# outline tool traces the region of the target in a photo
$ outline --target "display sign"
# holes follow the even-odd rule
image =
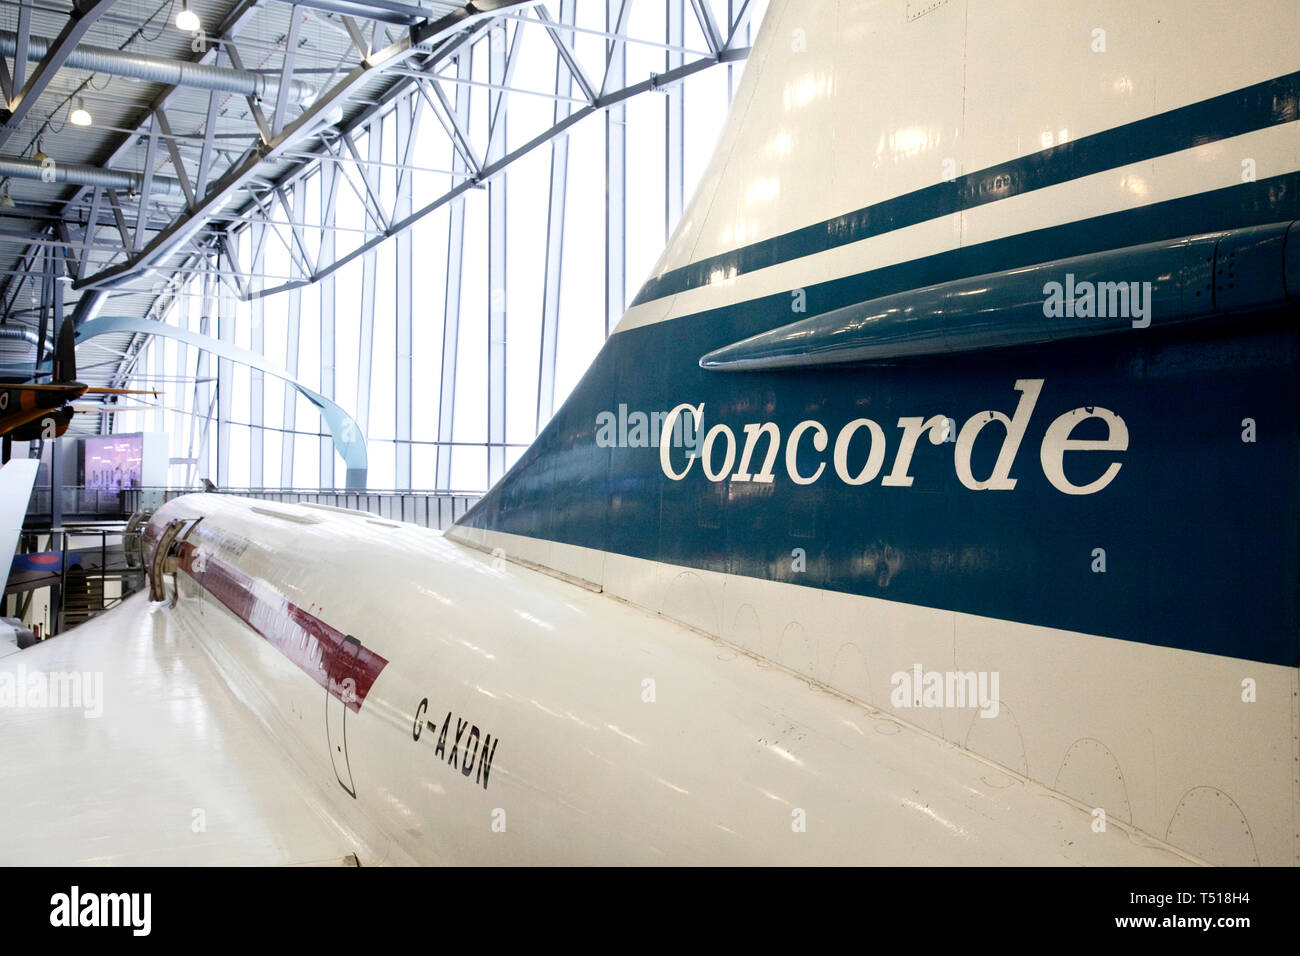
[[[96,489],[115,492],[127,488],[132,488],[141,486],[142,464],[142,434],[135,434],[88,437],[84,440],[84,486],[89,489]]]

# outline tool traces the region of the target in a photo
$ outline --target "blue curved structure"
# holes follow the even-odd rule
[[[76,328],[76,340],[83,342],[102,335],[120,333],[140,333],[168,337],[206,351],[213,355],[246,365],[282,380],[293,387],[318,409],[329,428],[336,448],[346,465],[345,488],[363,490],[366,486],[368,466],[365,436],[354,418],[332,400],[305,386],[269,362],[265,357],[223,341],[155,320],[123,316],[107,316],[93,319]]]
[[[1163,327],[1281,306],[1300,295],[1300,220],[1234,229],[1097,252],[950,281],[920,289],[899,292],[829,311],[755,335],[707,353],[698,360],[701,368],[726,371],[792,369],[895,360],[1062,341],[1150,326]],[[1051,310],[1051,289],[1072,305],[1074,289],[1098,290],[1098,301],[1086,310]],[[1141,318],[1130,306],[1144,300]],[[1226,273],[1230,281],[1213,281]]]

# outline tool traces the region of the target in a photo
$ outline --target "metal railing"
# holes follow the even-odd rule
[[[130,510],[124,511],[122,496],[126,492],[78,486],[66,486],[61,489],[62,515],[67,516],[102,516],[106,519],[116,519],[129,516]],[[49,516],[51,512],[51,489],[47,486],[34,488],[28,503],[26,512],[29,517]]]
[[[400,521],[443,531],[468,511],[482,496],[476,493],[396,490],[350,491],[327,489],[283,489],[251,488],[247,489],[219,489],[215,493],[281,503],[307,503],[363,512],[391,520]],[[155,511],[166,502],[183,495],[196,493],[199,489],[155,488],[128,489],[121,492],[123,514],[128,515],[142,509]]]
[[[138,548],[138,536],[129,534],[121,529],[85,527],[68,527],[62,535],[62,556],[55,633],[60,633],[117,605],[128,596],[144,586],[145,577],[143,568],[138,561],[133,561],[132,549]],[[69,568],[69,556],[73,553],[80,554],[84,561]]]
[[[328,489],[291,489],[249,488],[245,489],[219,489],[216,493],[283,503],[311,503],[364,512],[443,531],[468,511],[481,497],[479,493],[393,490],[351,491]],[[67,486],[61,489],[61,512],[65,521],[123,521],[142,509],[152,511],[176,497],[197,492],[202,489],[155,487],[114,490]],[[34,489],[26,510],[29,522],[50,517],[51,489],[38,487]]]

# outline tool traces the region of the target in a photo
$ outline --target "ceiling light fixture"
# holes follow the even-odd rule
[[[181,30],[186,32],[193,33],[199,31],[201,27],[201,21],[197,14],[190,9],[189,0],[184,0],[182,9],[177,15],[175,21],[176,27]]]
[[[76,126],[87,127],[93,124],[93,119],[90,113],[85,107],[84,97],[77,97],[74,102],[74,106],[69,115],[69,122]]]
[[[43,151],[41,140],[38,138],[36,142],[36,151],[33,155],[33,160],[39,163],[43,163],[51,158]]]
[[[15,207],[15,202],[11,197],[9,191],[9,179],[4,180],[3,195],[0,195],[0,209],[11,209]]]

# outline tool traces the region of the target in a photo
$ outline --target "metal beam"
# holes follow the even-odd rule
[[[710,52],[716,56],[723,51],[723,42],[708,0],[690,0]]]
[[[227,487],[231,484],[230,469],[230,442],[233,395],[233,378],[234,364],[230,358],[219,356],[217,362],[217,473],[216,482],[219,487]],[[226,289],[218,282],[217,287],[217,338],[228,346],[233,346],[235,342],[236,309]]]
[[[25,87],[25,82],[31,31],[31,21],[32,7],[29,0],[19,0],[16,49],[12,80],[12,89],[16,97]],[[10,104],[11,109],[18,104]]]
[[[415,53],[418,45],[446,40],[478,20],[492,17],[501,10],[522,5],[530,0],[480,0],[422,27],[413,28],[410,33],[372,56],[370,65],[358,65],[333,86],[321,93],[313,104],[264,145],[228,170],[192,211],[181,216],[170,226],[157,235],[145,248],[118,265],[112,266],[80,281],[78,288],[117,285],[166,258],[204,226],[206,214],[223,206],[230,196],[248,184],[265,162],[277,161],[301,136],[309,133],[336,104],[344,102],[383,65],[398,63]]]
[[[488,315],[487,422],[488,440],[487,485],[493,486],[505,474],[505,443],[507,422],[506,381],[508,278],[507,267],[507,176],[493,178],[488,187]],[[489,145],[486,159],[489,164],[498,161],[505,152],[508,103],[505,93],[489,93],[490,115]],[[489,45],[489,80],[494,83],[506,83],[509,66],[506,45],[506,24],[502,23],[493,29]]]
[[[51,309],[53,321],[53,335],[52,342],[56,342],[64,320],[64,284],[61,273],[64,267],[63,259],[64,253],[62,249],[50,249]],[[50,352],[56,351],[52,347]]]
[[[748,32],[753,5],[752,0],[743,0],[739,11],[734,14],[730,28],[730,33],[723,49],[732,49]]]
[[[453,108],[448,102],[437,80],[429,81],[441,107],[430,100],[425,83],[419,83],[417,88],[428,104],[450,138],[455,151],[468,169],[471,177],[478,178],[483,164],[478,158],[470,142],[465,126],[458,121],[459,105],[461,101],[461,86],[457,90],[457,107]]]
[[[303,198],[299,195],[296,203],[291,203],[284,187],[277,185],[274,191],[287,217],[292,237],[300,255],[305,276],[309,277],[314,274],[316,266],[307,248],[303,231],[303,221],[305,210]]]
[[[209,31],[208,48],[191,62],[208,65],[217,58],[222,44],[235,38],[257,12],[259,0],[240,0],[215,30]],[[140,132],[137,128],[123,136],[103,166],[113,168],[134,148]],[[180,87],[176,85],[166,86],[147,108],[145,117],[155,109],[166,108],[170,98]],[[71,210],[81,201],[89,187],[81,187],[64,206],[65,210]],[[204,189],[204,177],[200,176],[196,181],[196,191],[202,196]]]
[[[667,88],[665,105],[665,243],[681,219],[684,205],[684,186],[685,92],[681,84]],[[666,40],[671,45],[680,45],[684,42],[685,0],[667,0],[666,23]],[[666,52],[666,69],[670,71],[683,65],[685,57],[680,53],[670,50]]]
[[[219,95],[215,90],[209,94],[209,100],[207,112],[203,127],[204,133],[194,187],[195,196],[204,196],[208,179],[212,169],[213,152],[216,124],[220,102]]]
[[[113,4],[116,0],[94,0],[88,3],[74,3],[70,19],[53,43],[27,83],[23,84],[27,58],[27,39],[30,35],[31,8],[25,1],[20,8],[19,42],[10,89],[7,93],[9,115],[0,126],[0,148],[6,143],[10,135],[20,127],[83,36]]]
[[[337,14],[345,18],[358,17],[367,20],[402,26],[413,26],[426,21],[431,11],[427,8],[411,4],[392,2],[388,0],[297,0],[295,5],[314,10]],[[290,2],[290,0],[278,0],[278,2]]]
[[[539,434],[554,412],[556,366],[558,339],[558,324],[563,273],[564,232],[567,201],[568,136],[560,136],[551,142],[551,162],[541,327],[539,343],[539,366],[536,420],[536,430]],[[556,62],[555,89],[557,96],[570,92],[577,76],[567,65],[562,55]],[[559,23],[570,26],[576,18],[575,0],[560,0]],[[567,100],[557,98],[552,119],[556,125],[567,117],[572,109]],[[560,38],[552,30],[552,37],[562,50],[573,37]]]
[[[607,29],[601,29],[586,25],[575,25],[570,30],[575,34],[596,37],[606,41],[616,38],[621,38],[626,44],[647,47],[652,47],[661,51],[665,49],[665,44],[662,40],[636,36],[629,33],[617,34]],[[700,50],[682,46],[679,51],[689,55],[698,56],[712,55],[706,49]],[[503,19],[510,19],[527,21],[527,15],[520,13],[510,13],[501,15]]]
[[[331,275],[320,282],[319,337],[320,370],[319,390],[327,398],[334,399],[335,382],[335,280]],[[341,171],[339,166],[331,165],[321,169],[321,203],[325,219],[333,217]],[[320,442],[319,447],[319,486],[323,488],[335,487],[335,450],[328,442]],[[336,236],[333,232],[322,233],[319,251],[321,259],[334,260]]]
[[[231,247],[229,234],[223,234],[218,237],[217,248],[220,253],[225,255],[230,270],[221,272],[222,279],[229,285],[233,285],[235,293],[242,299],[247,300],[249,282],[242,272],[237,255]]]
[[[3,101],[6,105],[13,99],[13,80],[8,67],[6,59],[0,55],[0,91],[3,95]]]
[[[215,393],[209,373],[209,352],[201,349],[197,351],[196,380],[191,407],[196,414],[200,408],[206,409],[201,422],[197,414],[192,417],[187,457],[193,460],[187,484],[194,485],[199,477],[210,478],[208,450],[208,433]],[[202,278],[203,299],[200,307],[199,334],[209,336],[210,316],[214,311],[215,290],[217,283],[210,273]]]
[[[587,117],[604,109],[620,104],[633,97],[652,90],[660,90],[689,76],[713,67],[717,64],[743,60],[749,53],[748,47],[724,52],[718,60],[709,58],[688,63],[682,67],[601,96],[596,105],[579,107],[563,120],[512,150],[499,160],[484,167],[479,176],[463,180],[432,201],[417,209],[407,218],[394,222],[391,229],[368,240],[348,254],[330,261],[323,254],[316,275],[317,281],[334,273],[392,236],[405,230],[443,206],[454,203],[471,189],[480,188],[521,158],[541,146],[549,144]],[[258,294],[267,295],[290,288],[286,285],[265,290]]]
[[[90,250],[83,248],[86,243],[78,243],[74,241],[66,223],[60,221],[54,229],[65,249],[67,274],[73,278],[79,272],[80,266],[77,251],[80,247],[83,255]]]
[[[395,378],[394,383],[396,456],[394,478],[394,487],[409,490],[412,486],[412,461],[410,441],[412,437],[413,315],[414,278],[412,233],[408,230],[399,234],[395,241]],[[397,156],[403,161],[412,153],[417,139],[422,100],[409,97],[399,101],[395,116]],[[413,177],[404,171],[398,173],[394,216],[402,218],[410,214],[413,202]]]
[[[453,201],[449,213],[447,258],[442,345],[442,365],[440,383],[438,437],[439,445],[436,452],[436,488],[451,488],[452,445],[454,428],[460,316],[462,298],[461,291],[464,269],[464,239],[465,207],[463,201]],[[468,129],[470,121],[471,89],[457,86],[455,111],[450,114],[457,126]],[[473,47],[467,47],[456,58],[457,75],[465,77],[472,76]],[[465,157],[457,152],[453,157],[453,166],[467,172]]]
[[[143,174],[143,184],[139,198],[134,241],[131,250],[138,252],[142,246],[148,223],[147,207],[152,188],[155,166],[157,159],[158,137],[157,115],[155,113],[150,123]]]
[[[605,116],[606,137],[605,176],[606,184],[605,207],[605,330],[608,337],[625,311],[626,285],[626,107],[620,103],[610,107]],[[626,82],[626,64],[625,47],[621,40],[613,39],[608,42],[607,66],[602,88],[602,95],[613,88],[622,88]],[[632,0],[607,0],[607,27],[616,34],[625,34]]]
[[[38,366],[46,354],[46,344],[50,341],[57,341],[57,328],[55,338],[49,337],[50,304],[52,296],[51,287],[53,283],[52,271],[52,249],[48,248],[44,250],[42,264],[38,337],[36,351],[36,362]]]
[[[23,286],[30,278],[35,259],[41,247],[36,241],[29,242],[24,252],[20,258],[20,270],[16,270],[7,280],[4,290],[4,320],[7,320],[21,292]]]
[[[362,261],[361,308],[356,320],[359,324],[358,350],[355,359],[357,363],[355,416],[362,430],[369,433],[370,429],[369,413],[370,409],[376,290],[377,252],[373,249],[364,255]],[[380,129],[373,129],[368,138],[368,155],[373,161],[382,157],[382,138]],[[352,316],[345,316],[345,322]]]
[[[299,393],[294,388],[284,388],[281,424],[284,430],[280,436],[281,447],[280,464],[280,487],[293,487],[296,412]],[[299,347],[302,312],[302,291],[296,288],[288,293],[286,326],[285,331],[285,370],[289,377],[296,380],[299,374]],[[300,194],[296,199],[300,204],[306,201]],[[265,435],[258,435],[264,441]]]
[[[185,195],[187,207],[193,210],[196,198],[194,190],[191,184],[177,144],[173,136],[169,121],[162,109],[156,109],[153,114],[157,130],[164,142],[168,151],[176,177]]]
[[[268,230],[285,248],[291,261],[297,264],[297,258],[300,254],[300,248],[304,254],[306,249],[301,247],[293,230],[292,222],[290,222],[290,238],[287,240],[282,230],[278,228],[272,228]],[[262,214],[262,221],[269,226],[277,227],[282,224],[275,219],[272,209],[263,203],[262,198],[250,190],[249,195],[253,204]],[[309,274],[314,272],[314,266],[309,263],[302,263],[303,271]],[[292,220],[292,210],[286,205],[286,213]],[[262,241],[264,242],[267,233],[263,233]]]
[[[122,252],[130,249],[132,242],[120,200],[115,189],[107,188],[106,193],[122,243]]]
[[[354,18],[350,16],[342,16],[342,20],[344,27],[356,50],[360,59],[364,61],[368,58],[371,52],[371,47],[369,41],[365,39]]]
[[[317,257],[318,263],[311,263],[306,255],[301,230],[307,227],[318,228],[313,210],[313,221],[304,222],[303,214],[306,209],[300,201],[289,201],[293,192],[277,197],[285,208],[288,221],[283,231],[282,239],[292,239],[293,273],[309,273],[310,275],[291,275],[291,281],[277,288],[284,291],[299,289],[311,281],[321,282],[322,312],[325,311],[325,285],[331,282],[332,273],[354,258],[373,259],[374,252],[381,241],[396,236],[396,267],[398,274],[403,269],[403,247],[409,248],[414,241],[407,230],[422,217],[451,202],[454,208],[462,207],[463,203],[458,200],[467,188],[485,187],[489,193],[489,260],[494,259],[494,251],[499,251],[502,266],[494,270],[489,262],[489,296],[496,289],[496,307],[489,305],[488,334],[490,376],[499,368],[500,374],[495,378],[502,384],[498,392],[496,381],[489,381],[489,428],[499,428],[501,439],[504,439],[506,421],[505,403],[505,365],[503,357],[505,353],[505,330],[506,330],[504,308],[501,311],[498,322],[497,307],[504,306],[504,282],[500,281],[509,272],[504,269],[504,242],[495,250],[491,234],[494,231],[504,237],[504,223],[498,223],[491,207],[491,195],[494,191],[504,194],[504,181],[500,190],[494,190],[494,183],[502,180],[509,164],[539,145],[549,145],[552,148],[551,215],[548,218],[547,274],[543,297],[542,363],[545,364],[545,350],[547,348],[546,315],[557,317],[562,261],[557,254],[563,250],[555,249],[556,255],[552,256],[552,235],[558,241],[563,240],[563,195],[567,182],[557,182],[556,155],[567,150],[566,134],[575,122],[601,108],[617,107],[635,94],[652,88],[661,90],[667,87],[672,94],[680,94],[679,90],[673,89],[672,83],[715,62],[711,57],[708,63],[691,64],[689,70],[682,61],[687,55],[679,50],[667,60],[667,73],[653,78],[647,85],[639,84],[625,88],[626,81],[607,71],[602,90],[596,95],[595,102],[586,102],[567,94],[573,92],[573,85],[581,83],[565,63],[562,53],[557,52],[555,123],[552,129],[510,152],[505,151],[504,127],[506,97],[504,95],[510,87],[508,75],[502,76],[499,63],[490,65],[491,83],[476,83],[490,90],[487,98],[490,110],[487,122],[481,122],[473,128],[486,161],[472,174],[463,156],[455,155],[451,190],[418,209],[413,209],[413,196],[405,196],[411,179],[410,167],[404,160],[414,140],[413,134],[405,141],[405,148],[399,148],[399,163],[384,163],[380,159],[359,159],[356,155],[346,160],[337,159],[331,154],[327,161],[320,163],[322,177],[327,169],[336,170],[342,161],[354,166],[363,173],[362,179],[366,194],[367,206],[377,205],[379,200],[389,194],[377,186],[381,170],[398,170],[398,199],[396,204],[386,204],[383,208],[386,221],[382,230],[373,233],[371,230],[344,230],[364,232],[363,241],[354,251],[337,260],[335,257],[335,247],[331,240],[328,251],[323,240]],[[373,115],[380,115],[392,106],[380,108],[379,103],[390,103],[397,98],[399,111],[398,128],[400,137],[404,122],[401,112],[417,106],[432,108],[441,121],[443,112],[448,116],[453,131],[461,132],[460,138],[468,145],[470,125],[468,122],[459,122],[458,109],[439,110],[439,106],[447,101],[454,81],[457,102],[464,91],[467,106],[471,91],[467,88],[475,85],[468,74],[426,81],[435,84],[434,90],[441,95],[435,100],[427,87],[419,91],[418,98],[411,98],[412,86],[407,83],[405,99],[390,94],[396,87],[404,84],[394,84],[381,94],[376,103],[364,104],[363,113],[374,113],[366,122],[372,124],[371,136],[378,138],[381,134],[379,124],[373,123]],[[409,327],[402,321],[404,307],[414,313],[412,303],[404,306],[402,302],[404,286],[415,281],[413,277],[407,282],[400,280],[394,303],[396,308],[397,353],[399,354],[395,368],[396,380],[394,398],[397,401],[396,417],[397,431],[395,432],[396,472],[395,483],[409,485],[411,438],[402,436],[410,428],[408,419],[405,430],[402,423],[402,408],[406,407],[408,416],[414,411],[410,409],[410,378],[403,382],[402,363],[409,363],[410,348],[403,341],[409,337]],[[253,202],[257,209],[248,217],[210,210],[213,219],[221,223],[221,228],[233,228],[233,225],[243,221],[261,221],[269,223],[277,221],[272,218],[274,213],[274,200],[263,205],[251,199],[250,184],[256,186],[259,190],[276,191],[255,176],[238,192],[236,204],[227,203],[233,211],[249,209],[242,203]],[[301,146],[285,149],[281,159],[292,159],[296,163],[300,158],[307,162],[296,166],[276,184],[284,191],[303,183],[307,170],[316,167]],[[454,409],[457,353],[454,345],[443,357],[445,366],[450,358],[450,376],[444,377],[442,398],[439,411],[439,437],[442,437],[444,410]],[[494,450],[486,452],[489,457],[489,470],[496,473],[503,471],[507,444],[504,440],[493,440],[493,435],[488,436],[488,442],[473,443],[474,447]],[[515,17],[517,23],[539,23],[551,38],[549,42],[556,43],[556,33],[564,39],[571,38],[572,32],[566,33],[553,22],[547,25],[539,15],[536,21]],[[450,464],[449,450],[453,443],[439,445],[439,467],[436,470],[442,472],[445,469],[448,479],[437,483],[445,487],[450,484]],[[322,210],[320,227],[322,240],[327,236],[332,238],[338,224],[331,224],[332,213]],[[674,190],[668,186],[665,199],[665,229],[671,229],[675,211],[671,208]],[[612,325],[622,313],[622,299],[626,295],[625,281],[617,308],[610,309],[610,290],[607,288],[606,308],[613,314],[608,320]],[[253,286],[245,297],[259,303],[262,296],[274,293],[276,289],[259,289]],[[546,419],[542,416],[544,371],[539,373],[538,417],[540,426]],[[507,68],[515,53],[521,49],[518,31],[506,55]],[[165,148],[171,149],[174,140],[160,123],[156,135],[162,136]],[[740,60],[747,51],[728,49],[723,63]],[[491,129],[493,142],[485,148],[482,136],[484,129]],[[363,126],[355,116],[347,124],[348,130],[360,130]],[[199,231],[194,237],[201,237],[208,246],[217,239]],[[559,94],[560,73],[563,71],[567,89],[566,94]],[[558,317],[552,326],[550,338],[552,346],[557,337],[554,333],[558,331]],[[674,138],[671,132],[665,137],[671,155]],[[326,364],[324,350],[327,347],[322,334],[322,365]],[[87,236],[87,244],[94,246],[93,228]],[[250,157],[238,159],[231,168],[238,168]],[[672,37],[662,48],[672,54]],[[458,151],[457,132],[448,131]],[[463,252],[463,238],[460,249],[455,252],[458,265]],[[665,176],[672,178],[672,173],[668,168],[673,165],[669,157]],[[624,6],[619,4],[619,19],[625,20]],[[617,40],[610,45],[621,50],[625,44]],[[679,21],[684,20],[684,5],[679,6]],[[556,44],[558,52],[562,48],[571,49],[571,44]],[[550,379],[553,396],[554,367],[552,363]],[[728,31],[728,47],[735,38],[732,31]],[[471,181],[471,175],[481,174],[480,182]],[[333,471],[333,455],[329,454],[329,470]],[[464,210],[461,208],[461,229],[464,229]],[[450,298],[452,277],[448,276],[448,293]],[[328,305],[332,323],[333,301]],[[291,482],[291,472],[283,477],[286,482]],[[213,155],[219,150],[215,143],[211,147]],[[94,267],[81,269],[88,273],[94,272]],[[447,246],[450,261],[452,246],[451,242]],[[314,322],[318,317],[313,315],[305,320]],[[328,450],[322,450],[322,465]],[[503,121],[498,126],[496,115],[500,115]],[[454,417],[454,413],[450,415],[447,430],[450,435],[450,418]],[[619,243],[618,253],[622,257],[622,243]],[[330,336],[330,348],[333,346],[332,327]],[[545,44],[538,30],[538,41]],[[617,66],[611,56],[610,66]],[[444,314],[444,324],[451,314]],[[369,399],[369,388],[363,389]],[[492,230],[493,225],[501,225],[497,230]],[[198,137],[192,137],[197,147]],[[322,473],[322,485],[327,483]],[[382,374],[377,367],[374,374]],[[457,290],[457,303],[459,304],[459,290]],[[563,96],[563,109],[559,105]],[[264,272],[264,267],[254,271]],[[561,4],[561,16],[563,16],[563,4]],[[457,281],[461,278],[457,269]],[[450,382],[450,393],[448,393],[448,382]],[[330,137],[336,143],[338,138]],[[347,146],[336,147],[345,150]],[[350,354],[344,360],[351,360]],[[73,236],[77,231],[73,226]],[[413,321],[413,315],[407,321]],[[413,263],[410,268],[414,272]],[[625,148],[624,148],[624,162],[625,162]]]
[[[250,367],[250,434],[257,437],[250,439],[250,487],[265,487],[264,442],[262,438],[262,428],[265,423],[265,374],[261,369]],[[250,303],[250,350],[265,356],[265,301],[259,298]],[[249,267],[253,272],[260,272],[264,269],[265,245],[265,235],[270,227],[264,224],[253,225],[244,237],[250,248]]]
[[[594,104],[598,95],[590,80],[577,62],[572,50],[574,31],[568,30],[566,39],[562,38],[561,31],[557,30],[554,21],[544,5],[540,5],[533,10],[538,19],[547,25],[547,31],[556,47],[558,55],[563,61],[569,72],[571,79],[577,82],[588,102]],[[561,0],[561,8],[560,22],[572,26],[571,21],[566,21],[564,15],[565,3]],[[567,84],[562,95],[557,84],[556,95],[570,96],[571,92],[571,84]]]
[[[290,8],[289,25],[281,71],[281,75],[271,127],[273,135],[278,136],[282,130],[288,107],[291,100],[291,82],[298,49],[298,35],[303,20],[296,5]]]
[[[250,94],[244,97],[249,109],[258,129],[261,141],[263,147],[268,147],[278,134],[273,131],[270,123],[266,118],[261,108],[260,102],[255,96]],[[229,41],[223,45],[223,51],[230,60],[235,69],[247,73],[234,41]]]
[[[383,208],[378,189],[377,177],[373,170],[373,166],[362,161],[351,134],[344,134],[341,139],[356,162],[356,168],[361,177],[366,195],[362,197],[368,213],[382,229],[387,230],[391,227],[391,223]],[[374,140],[378,131],[372,129],[369,140]],[[375,150],[369,149],[369,153],[374,163]]]
[[[506,125],[505,116],[508,109],[509,98],[505,91],[509,89],[519,57],[519,52],[522,45],[522,24],[516,26],[515,33],[507,55],[504,50],[507,30],[505,21],[501,21],[498,28],[494,28],[493,38],[490,43],[495,44],[497,34],[501,37],[501,53],[504,63],[502,71],[489,70],[489,86],[494,88],[489,91],[489,101],[492,105],[490,112],[487,153],[491,157],[504,152],[505,132]],[[499,140],[503,144],[500,150],[493,150]],[[495,45],[491,48],[496,51]]]

